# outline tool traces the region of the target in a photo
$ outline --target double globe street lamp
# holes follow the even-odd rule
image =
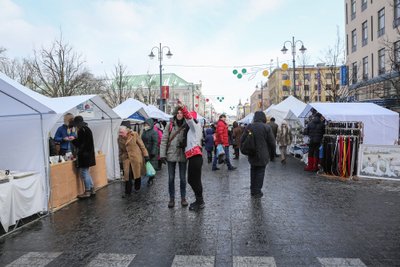
[[[169,58],[171,58],[173,54],[170,52],[170,48],[167,46],[162,46],[161,42],[159,45],[159,47],[155,46],[151,49],[151,53],[149,55],[150,59],[152,59],[156,56],[155,55],[153,52],[153,50],[157,50],[158,54],[159,65],[160,75],[160,111],[161,109],[164,113],[165,111],[165,105],[162,87],[162,69],[163,51],[164,49],[168,49],[168,51],[165,55]]]
[[[301,44],[301,48],[299,50],[303,55],[306,50],[307,50],[304,46],[303,42],[300,40],[296,40],[296,42],[294,37],[292,37],[292,41],[285,41],[282,49],[281,50],[283,54],[287,54],[286,53],[288,50],[285,45],[288,43],[291,45],[292,58],[293,62],[293,95],[296,96],[296,83],[295,68],[295,64],[296,48],[296,44],[299,43]]]

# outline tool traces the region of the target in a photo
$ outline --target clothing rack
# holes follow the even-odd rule
[[[325,133],[323,137],[322,146],[322,157],[321,164],[325,173],[331,175],[347,178],[351,178],[356,174],[358,150],[363,137],[363,126],[362,122],[353,122],[328,122],[328,123],[325,129]]]

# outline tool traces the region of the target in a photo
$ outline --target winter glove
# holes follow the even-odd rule
[[[145,162],[151,161],[149,160],[151,159],[147,156],[144,157]]]
[[[160,160],[162,164],[166,164],[167,162],[166,158],[165,157],[161,157]]]

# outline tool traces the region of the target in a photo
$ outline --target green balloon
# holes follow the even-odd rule
[[[239,72],[235,69],[233,71],[234,76],[235,75]]]
[[[244,74],[248,71],[244,68],[242,70],[243,75]]]
[[[242,74],[239,73],[237,76],[238,79],[241,79],[242,78]]]

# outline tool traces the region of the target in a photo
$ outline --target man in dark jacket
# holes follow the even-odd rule
[[[275,123],[275,118],[273,117],[271,117],[269,122],[268,123],[269,127],[270,126],[273,133],[275,140],[277,136],[278,126],[279,128],[278,124]],[[279,156],[277,155],[275,149],[274,151],[270,151],[270,157],[271,161],[274,161],[274,158]]]
[[[256,198],[260,198],[264,195],[261,190],[262,189],[265,173],[266,166],[270,159],[269,151],[275,151],[276,147],[276,141],[270,126],[266,124],[266,118],[265,113],[261,111],[257,111],[254,116],[253,121],[250,125],[248,125],[243,134],[241,140],[241,144],[245,140],[250,130],[253,133],[257,149],[255,155],[248,155],[248,160],[251,166],[250,171],[250,175],[251,179],[250,184],[251,196]]]
[[[91,130],[84,121],[82,116],[76,116],[74,119],[74,125],[77,129],[77,138],[71,141],[77,150],[77,156],[76,163],[79,170],[80,177],[84,182],[85,190],[84,194],[78,195],[78,198],[87,198],[91,196],[91,195],[95,195],[95,191],[93,181],[89,171],[89,167],[96,165],[95,156],[93,136]]]
[[[319,152],[319,148],[321,144],[323,136],[325,132],[325,125],[323,121],[321,120],[322,116],[320,113],[316,113],[309,124],[307,126],[304,132],[304,134],[309,136],[310,140],[309,145],[308,159],[308,163],[306,167],[303,169],[306,171],[317,171],[318,169]]]

